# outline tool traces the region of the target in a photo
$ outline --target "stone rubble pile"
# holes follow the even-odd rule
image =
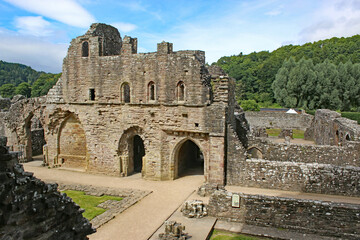
[[[83,210],[68,197],[57,190],[57,184],[47,184],[40,180],[34,177],[32,173],[25,172],[22,165],[17,163],[17,159],[16,154],[9,152],[6,146],[6,141],[1,141],[0,150],[0,238],[8,240],[31,239],[44,240],[52,239],[57,240],[74,239],[78,240],[87,239],[87,235],[91,234],[95,232],[88,220],[82,216]]]

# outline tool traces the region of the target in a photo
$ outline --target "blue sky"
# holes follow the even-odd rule
[[[172,42],[175,50],[206,50],[206,62],[211,63],[223,56],[237,55],[241,52],[246,54],[255,51],[267,50],[271,51],[283,45],[290,44],[301,44],[333,37],[346,37],[360,34],[360,0],[221,0],[159,0],[155,1],[107,0],[0,0],[0,60],[22,63],[30,66],[37,70],[49,72],[60,72],[63,60],[71,39],[84,34],[93,22],[100,22],[110,24],[118,28],[122,37],[126,35],[138,38],[138,52],[151,52],[156,50],[156,44],[162,41]]]

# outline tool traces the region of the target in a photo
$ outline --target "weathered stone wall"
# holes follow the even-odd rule
[[[316,111],[315,116],[311,128],[308,129],[305,134],[306,138],[314,140],[316,144],[321,145],[346,145],[350,141],[360,141],[360,125],[358,125],[356,121],[340,117],[342,116],[338,113],[330,110],[324,109],[320,109]]]
[[[350,142],[343,146],[316,145],[306,144],[296,144],[292,143],[288,144],[284,143],[275,143],[268,139],[264,138],[254,138],[249,141],[249,149],[256,148],[260,150],[262,154],[262,158],[266,160],[276,161],[280,161],[299,162],[308,163],[329,164],[341,166],[353,166],[360,167],[360,142]]]
[[[32,156],[34,156],[41,155],[43,152],[43,147],[46,143],[44,139],[44,130],[42,129],[31,130],[31,138]]]
[[[32,173],[24,172],[22,165],[17,163],[16,155],[9,154],[4,146],[0,146],[0,210],[1,214],[0,227],[0,238],[12,240],[23,239],[54,239],[89,239],[85,236],[94,232],[89,221],[82,216],[82,212],[79,207],[69,197],[57,191],[57,184],[46,184],[40,180],[33,177]]]
[[[5,132],[6,126],[5,121],[5,117],[7,113],[5,112],[0,112],[0,136],[5,136]]]
[[[0,95],[0,112],[7,111],[8,111],[11,105],[11,100],[8,98],[2,98]]]
[[[231,206],[233,193],[224,191],[216,191],[210,198],[208,209],[208,214],[224,220],[245,223],[251,225],[280,228],[298,231],[304,233],[313,233],[326,236],[339,237],[345,239],[359,239],[360,235],[359,231],[360,227],[360,205],[351,204],[315,201],[276,197],[257,195],[252,195],[237,193],[240,197],[240,208],[234,208]]]
[[[158,52],[137,55],[137,39],[126,37],[115,42],[121,49],[119,54],[102,55],[100,50],[102,38],[108,34],[106,25],[94,24],[86,34],[73,40],[64,61],[62,78],[50,92],[44,116],[44,125],[50,165],[60,165],[64,161],[70,163],[67,167],[80,167],[87,171],[122,176],[126,176],[134,172],[134,139],[137,135],[143,142],[145,155],[142,159],[142,174],[145,179],[162,180],[178,178],[179,152],[183,143],[190,140],[198,146],[204,157],[204,176],[206,181],[224,184],[226,150],[225,146],[226,124],[233,115],[234,103],[234,80],[219,74],[211,75],[205,65],[205,54],[201,51],[173,51],[172,44],[164,42],[158,44]],[[72,114],[78,121],[67,128],[66,120]],[[84,41],[88,42],[89,56],[83,56]],[[77,152],[81,142],[83,151]]]
[[[24,150],[25,160],[29,161],[32,160],[32,146],[31,127],[32,123],[36,126],[43,125],[44,121],[44,114],[43,114],[45,106],[42,104],[45,103],[45,98],[42,97],[38,98],[34,98],[24,99],[20,98],[21,94],[19,97],[20,100],[15,101],[11,106],[8,112],[4,116],[4,126],[5,134],[8,138],[8,144],[13,147],[14,151]],[[36,118],[36,121],[31,121]]]
[[[296,129],[305,130],[310,127],[312,121],[314,117],[308,114],[291,114],[280,112],[256,112],[248,111],[250,112],[245,112],[245,116],[251,128],[269,128],[292,129]]]
[[[278,161],[272,161],[261,159],[247,159],[236,165],[231,171],[235,173],[236,177],[229,179],[228,183],[231,185],[237,185],[249,187],[267,188],[314,193],[329,194],[353,196],[360,196],[360,187],[358,183],[360,182],[360,167],[347,166],[345,167],[328,164]]]
[[[359,184],[360,180],[360,144],[357,142],[350,142],[345,146],[333,146],[325,145],[323,146],[315,145],[275,143],[267,139],[263,138],[254,138],[249,143],[246,161],[241,155],[242,151],[239,151],[237,158],[229,158],[227,163],[228,167],[228,174],[227,183],[231,185],[288,190],[317,193],[346,195],[353,196],[360,196],[360,188]]]

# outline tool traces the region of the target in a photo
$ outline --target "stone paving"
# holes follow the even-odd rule
[[[176,209],[180,207],[183,203],[204,181],[204,175],[190,175],[171,181],[148,181],[141,178],[141,174],[135,174],[124,178],[99,175],[95,175],[58,169],[50,169],[45,167],[41,167],[41,161],[32,161],[34,162],[25,163],[24,167],[26,171],[34,172],[35,176],[47,182],[60,182],[65,184],[88,185],[95,187],[107,188],[120,190],[123,189],[128,189],[144,191],[152,191],[152,193],[143,198],[136,204],[128,208],[108,222],[98,228],[96,233],[89,235],[89,240],[112,240],[117,239],[136,240],[149,239],[158,228],[173,214]]]

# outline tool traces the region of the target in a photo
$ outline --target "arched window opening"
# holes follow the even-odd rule
[[[148,86],[148,97],[150,101],[155,101],[155,86],[154,82],[150,82]]]
[[[263,154],[262,153],[258,148],[254,147],[250,148],[247,151],[248,158],[262,159],[263,158]]]
[[[185,99],[185,86],[183,82],[181,81],[180,81],[177,86],[177,97],[178,101],[184,101]]]
[[[87,41],[84,41],[82,44],[82,57],[88,57],[89,55],[89,45]]]
[[[352,140],[351,139],[349,134],[346,134],[345,140],[346,139],[348,141]]]
[[[122,86],[122,101],[125,103],[130,103],[130,87],[128,83],[124,83]]]

